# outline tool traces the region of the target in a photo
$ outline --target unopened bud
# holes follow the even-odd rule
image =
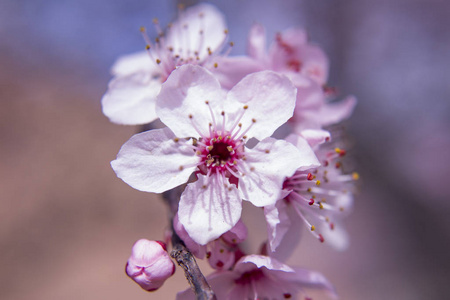
[[[141,239],[134,244],[131,255],[127,262],[126,269],[126,274],[145,290],[150,291],[156,290],[163,285],[164,281],[174,274],[175,270],[175,266],[173,262],[170,258],[166,250],[166,246],[163,242],[151,241],[145,239]]]

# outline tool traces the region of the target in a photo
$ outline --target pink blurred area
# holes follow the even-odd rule
[[[0,243],[0,299],[174,299],[176,292],[189,287],[180,268],[158,292],[147,293],[125,276],[124,268],[134,242],[140,238],[162,239],[167,225],[167,211],[159,196],[134,190],[117,178],[109,165],[121,146],[139,128],[114,125],[101,113],[100,100],[109,79],[109,68],[118,55],[142,49],[143,43],[138,31],[140,25],[151,25],[152,17],[162,15],[162,19],[169,20],[174,16],[175,3],[120,1],[116,3],[81,1],[7,1],[1,3],[0,18]],[[318,270],[328,277],[344,300],[397,299],[401,300],[442,299],[448,298],[450,271],[449,177],[450,79],[450,20],[448,16],[450,5],[447,1],[404,0],[382,1],[355,0],[345,1],[282,1],[235,1],[214,1],[226,14],[236,48],[232,54],[243,54],[246,32],[254,20],[267,25],[269,35],[288,26],[301,25],[309,30],[312,40],[323,46],[331,61],[331,83],[338,86],[344,94],[354,93],[359,101],[354,117],[345,123],[355,146],[351,149],[361,175],[361,183],[354,211],[346,223],[352,242],[349,250],[340,254],[306,235],[288,263]],[[251,236],[248,246],[254,250],[265,235],[262,211],[245,205],[245,219]],[[200,265],[207,275],[211,271],[203,261]]]

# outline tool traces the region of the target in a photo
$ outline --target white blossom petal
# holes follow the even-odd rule
[[[261,24],[255,23],[257,24],[253,24],[249,31],[247,45],[247,52],[249,56],[261,62],[267,62],[268,56],[266,49],[266,35],[265,28]]]
[[[102,99],[102,108],[103,112],[112,122],[127,125],[136,125],[149,123],[157,119],[155,108],[156,99],[161,87],[161,83],[159,77],[153,78],[150,73],[141,72],[113,79],[108,86],[108,90]]]
[[[161,91],[157,99],[156,111],[161,121],[173,131],[177,136],[184,137],[198,137],[199,134],[195,127],[196,127],[205,135],[208,131],[208,125],[212,120],[211,113],[209,108],[205,101],[209,101],[211,109],[220,113],[221,109],[217,110],[217,105],[223,105],[224,96],[221,90],[220,84],[216,78],[208,71],[200,66],[192,65],[183,65],[172,72],[170,76],[162,86]]]
[[[340,101],[329,103],[323,106],[319,113],[319,118],[321,118],[323,126],[335,124],[350,117],[355,107],[357,102],[355,96],[350,96]]]
[[[134,73],[146,72],[147,73],[158,73],[159,68],[150,58],[149,54],[145,51],[138,52],[122,56],[117,59],[112,68],[111,71],[114,76],[125,76],[130,75]]]
[[[331,139],[331,136],[329,132],[324,130],[318,129],[305,129],[300,132],[300,135],[307,141],[309,145],[313,148]]]
[[[286,76],[270,71],[263,71],[248,75],[241,80],[236,86],[231,89],[227,96],[227,103],[241,103],[249,106],[241,120],[244,129],[252,126],[247,133],[247,137],[254,137],[261,140],[272,135],[274,131],[292,117],[295,105],[296,93],[296,89],[291,82]]]
[[[297,147],[300,150],[301,154],[299,170],[306,170],[311,168],[320,166],[320,163],[316,155],[306,139],[296,134],[290,134],[287,138],[286,136],[286,141]]]
[[[198,52],[198,56],[201,62],[210,55],[208,53],[208,47],[213,52],[218,49],[224,44],[226,37],[225,31],[227,27],[224,15],[214,6],[206,3],[202,3],[188,8],[184,11],[181,11],[178,20],[172,24],[167,34],[166,46],[174,48],[174,55],[178,54],[182,57],[187,54],[194,55],[195,52]],[[179,49],[183,49],[181,53]]]
[[[296,170],[304,164],[313,164],[301,156],[301,152],[293,145],[283,140],[276,140],[272,138],[266,138],[255,146],[253,149],[246,149],[245,170],[240,171],[246,174],[239,179],[239,188],[243,193],[244,199],[250,201],[256,206],[264,206],[273,204],[280,198],[283,182],[285,178],[293,175]]]
[[[179,220],[193,240],[199,244],[204,245],[220,236],[232,228],[239,220],[241,215],[242,205],[241,196],[235,185],[229,184],[227,179],[214,174],[209,177],[200,175],[197,181],[188,185],[181,196],[178,211],[178,216]]]
[[[217,68],[212,68],[211,70],[216,77],[220,82],[221,86],[226,89],[230,89],[233,87],[248,74],[264,70],[262,64],[255,60],[249,57],[245,56],[225,56],[223,57],[218,57],[214,60],[217,62]]]
[[[186,182],[191,174],[195,169],[199,159],[194,153],[188,141],[181,139],[176,139],[174,134],[167,128],[163,128],[149,131],[137,134],[130,138],[122,147],[117,155],[117,159],[111,162],[112,167],[119,178],[134,188],[142,191],[160,193],[173,188]]]

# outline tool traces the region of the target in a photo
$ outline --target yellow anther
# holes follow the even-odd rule
[[[335,148],[334,151],[339,154],[340,152],[341,154],[341,149],[339,148]]]
[[[159,37],[156,37],[155,40],[156,43],[159,43],[160,41]]]
[[[201,151],[197,150],[196,153],[196,155],[201,155]]]
[[[256,123],[256,119],[253,118],[252,121],[254,123]]]
[[[344,211],[344,207],[341,206],[339,209],[340,211]]]
[[[234,165],[237,165],[238,162],[235,160],[233,162]]]
[[[205,185],[203,185],[202,188],[205,189],[208,187]]]
[[[245,135],[241,138],[246,139],[247,139],[247,136]]]
[[[330,222],[329,217],[327,217],[325,218],[326,222],[329,222],[329,220]]]
[[[209,105],[209,101],[207,100],[206,99],[205,104]],[[210,122],[210,124],[211,124],[211,123]]]
[[[232,48],[234,46],[234,42],[230,42],[229,44]]]
[[[161,60],[160,59],[156,59],[156,63],[159,64],[161,63]]]
[[[217,68],[218,67],[218,63],[214,63],[214,68]]]
[[[319,203],[319,208],[322,209],[324,208],[323,204],[319,202],[318,205]]]
[[[318,187],[321,183],[321,181],[319,180],[318,181],[317,179],[316,184]]]
[[[226,34],[230,33],[229,32],[228,29],[225,29],[224,32]]]
[[[178,142],[179,141],[179,137],[178,139],[177,137],[173,139],[174,142]]]
[[[252,167],[251,166],[250,171],[255,171],[255,169],[256,168]]]
[[[220,136],[216,139],[219,141],[223,140],[222,139],[222,136]]]
[[[179,168],[180,171],[184,170],[184,168],[185,167],[181,166]]]
[[[191,114],[189,114],[189,118],[192,119],[193,117],[193,115]]]
[[[233,152],[233,150],[232,146],[227,146],[227,150],[230,152]]]
[[[270,151],[271,150],[267,149],[266,148],[265,153],[269,154],[267,153],[270,153]]]
[[[141,25],[140,30],[142,33],[146,31],[146,28],[142,26]]]
[[[242,123],[240,123],[239,122],[238,127],[242,127]]]
[[[209,151],[211,151],[213,148],[212,144],[211,146],[208,146],[207,149]]]
[[[308,187],[307,192],[311,192],[311,188],[309,188]]]
[[[148,50],[152,47],[150,45],[146,45],[145,49]]]
[[[352,179],[355,180],[359,180],[360,177],[358,173],[357,172],[353,172],[352,175]]]
[[[311,227],[311,231],[314,231],[315,230],[315,226],[313,224]]]
[[[158,18],[153,18],[152,22],[155,24],[158,24],[159,22]]]
[[[248,105],[244,105],[243,109],[244,107],[244,109],[248,109]]]

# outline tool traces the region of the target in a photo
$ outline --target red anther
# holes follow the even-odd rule
[[[333,230],[334,230],[334,223],[330,223],[330,229]]]
[[[325,140],[326,142],[330,141],[330,137],[326,137]]]
[[[157,243],[161,245],[162,248],[166,251],[167,251],[167,247],[165,243],[161,241],[156,241]]]
[[[346,150],[342,149],[341,149],[339,153],[339,156],[342,157],[346,155]]]
[[[315,202],[313,198],[311,198],[309,203],[307,204],[312,205],[315,203]]]
[[[336,162],[335,166],[337,169],[341,167],[342,163],[341,165],[341,162]]]
[[[329,164],[329,163],[326,159],[323,163],[326,168]]]
[[[310,181],[314,179],[314,176],[310,173],[307,174],[307,179]]]
[[[218,261],[216,264],[216,265],[218,268],[222,268],[224,265],[224,263],[222,261]]]
[[[289,293],[285,293],[284,295],[283,293],[283,296],[285,299],[289,299],[293,296]]]
[[[324,241],[324,239],[322,235],[320,233],[319,236],[319,240],[322,244]]]
[[[208,251],[206,254],[206,258],[208,258],[208,260],[211,256],[211,252]]]

